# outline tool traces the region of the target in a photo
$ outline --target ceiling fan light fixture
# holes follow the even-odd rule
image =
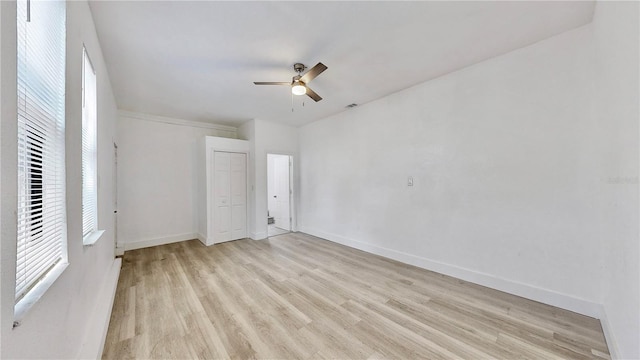
[[[307,84],[328,68],[320,62],[304,74],[301,73],[306,68],[303,64],[299,63],[294,64],[294,69],[298,75],[294,75],[291,82],[254,82],[255,85],[281,85],[290,86],[292,94],[297,96],[306,95],[308,96],[316,102],[320,101],[323,99],[310,88],[305,85]]]
[[[298,84],[292,86],[291,90],[293,95],[305,95],[307,90],[305,86],[298,83]]]

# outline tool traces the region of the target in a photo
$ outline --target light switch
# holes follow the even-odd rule
[[[407,185],[409,186],[413,186],[413,177],[411,176],[408,177],[408,181]]]

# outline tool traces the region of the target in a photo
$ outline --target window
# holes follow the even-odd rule
[[[97,118],[97,104],[96,73],[85,48],[83,51],[83,65],[82,98],[83,103],[82,122],[82,211],[83,233],[83,241],[85,245],[93,244],[99,236],[97,232]]]
[[[65,3],[60,1],[17,1],[17,44],[18,154],[17,252],[15,297],[17,314],[22,313],[50,284],[66,265],[65,148]]]

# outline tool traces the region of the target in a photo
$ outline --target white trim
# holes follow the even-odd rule
[[[104,234],[105,230],[97,230],[93,231],[83,238],[83,246],[87,246],[89,247],[94,245],[101,237]]]
[[[206,236],[202,235],[204,234],[198,233],[197,234],[197,239],[202,243],[205,245],[207,244],[207,240]]]
[[[28,312],[41,298],[44,294],[62,274],[69,264],[66,260],[62,260],[46,273],[42,279],[35,283],[32,289],[29,290],[15,305],[14,309],[13,328],[19,327]]]
[[[114,261],[101,290],[98,299],[95,309],[87,327],[87,333],[79,353],[76,358],[81,359],[101,359],[105,343],[113,305],[115,298],[118,281],[121,268],[122,259],[117,258]]]
[[[606,342],[610,355],[611,359],[621,359],[618,346],[615,340],[614,332],[607,315],[606,308],[602,306],[600,317],[599,317]]]
[[[206,122],[187,120],[162,116],[134,112],[123,110],[118,110],[118,116],[132,119],[157,122],[181,126],[185,126],[212,129],[231,132],[237,136],[237,128],[232,126],[218,124]]]
[[[191,240],[198,238],[198,234],[194,233],[186,233],[184,234],[180,234],[169,236],[157,238],[146,239],[124,243],[124,250],[126,251],[133,250],[150,247],[163,245],[172,243],[184,241]]]
[[[267,238],[268,237],[268,233],[264,231],[259,231],[261,232],[250,232],[249,235],[252,240],[263,240]]]
[[[267,214],[268,212],[268,176],[269,172],[268,161],[268,154],[289,156],[290,161],[289,172],[290,204],[289,208],[290,214],[290,231],[295,233],[298,229],[297,221],[298,223],[297,208],[297,192],[295,171],[297,171],[296,163],[297,159],[297,155],[295,152],[281,151],[271,151],[267,150],[265,153],[265,160],[266,168],[265,172],[267,175],[266,179],[267,197]],[[268,224],[266,224],[266,233],[268,237]],[[263,232],[259,232],[260,235]]]
[[[207,212],[204,218],[207,235],[204,239],[204,244],[208,246],[215,244],[213,216],[214,218],[213,196],[214,198],[214,158],[215,152],[221,152],[242,153],[246,155],[246,170],[245,174],[246,184],[246,234],[249,235],[249,227],[250,212],[253,208],[249,201],[249,195],[252,191],[252,187],[250,183],[251,177],[251,142],[246,140],[225,138],[216,136],[205,136],[205,183],[203,188],[205,196],[199,200],[206,202],[202,208]]]
[[[390,249],[329,233],[313,228],[304,227],[301,231],[327,240],[388,258],[425,269],[443,274],[522,297],[599,319],[602,315],[602,305],[590,301],[554,291],[502,278],[465,268]]]

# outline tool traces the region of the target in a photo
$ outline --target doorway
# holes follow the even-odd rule
[[[291,231],[291,217],[291,167],[292,161],[291,156],[278,154],[267,154],[267,213],[268,237],[284,234]]]
[[[118,170],[118,147],[116,142],[113,142],[113,157],[112,170],[113,192],[113,209],[114,218],[114,241],[115,253],[116,257],[124,255],[124,245],[120,241],[118,235]]]

